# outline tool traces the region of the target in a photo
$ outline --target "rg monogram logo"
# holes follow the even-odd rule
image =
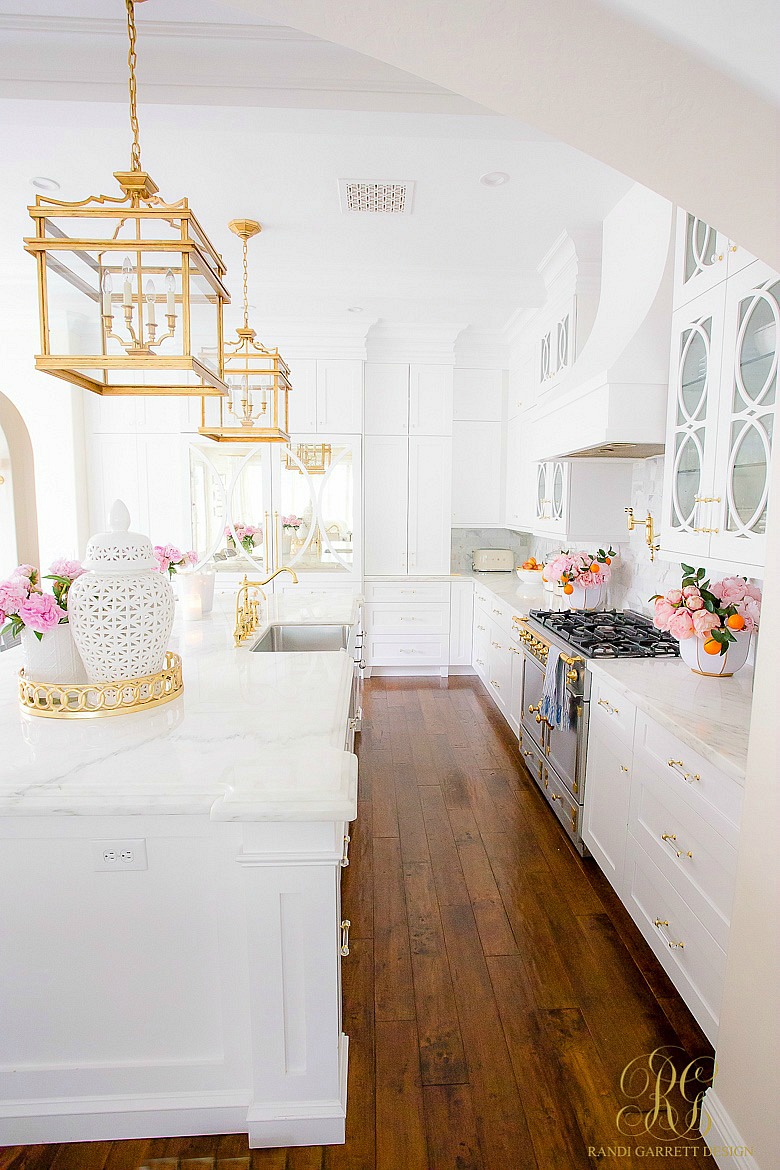
[[[619,1133],[633,1138],[645,1133],[659,1139],[677,1138],[696,1138],[708,1132],[712,1121],[705,1112],[700,1126],[702,1097],[718,1071],[713,1057],[696,1058],[683,1066],[678,1056],[675,1062],[674,1053],[684,1053],[680,1047],[664,1046],[634,1059],[626,1065],[621,1075],[620,1089],[632,1102],[619,1110],[616,1120]]]

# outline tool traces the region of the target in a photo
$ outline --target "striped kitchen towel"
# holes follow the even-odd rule
[[[566,675],[567,665],[560,656],[560,652],[550,648],[547,659],[540,710],[540,714],[553,726],[566,730],[570,727],[570,721],[568,695],[566,687]]]

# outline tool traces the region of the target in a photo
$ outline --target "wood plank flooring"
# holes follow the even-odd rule
[[[608,1159],[626,1170],[645,1163],[649,1146],[655,1168],[680,1166],[680,1156],[704,1158],[703,1142],[648,1134],[626,1139],[616,1128],[616,1113],[630,1101],[621,1093],[620,1073],[628,1062],[663,1045],[676,1046],[676,1068],[713,1051],[595,864],[578,858],[525,769],[512,734],[474,677],[370,679],[365,686],[358,818],[352,829],[351,863],[343,874],[343,909],[352,921],[350,957],[342,963],[346,1030],[350,1034],[349,1105],[345,1146],[249,1152],[243,1135],[0,1148],[0,1170],[319,1170],[586,1170]],[[649,1091],[639,1099],[641,1125],[652,1105]]]

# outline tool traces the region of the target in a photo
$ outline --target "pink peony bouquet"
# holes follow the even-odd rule
[[[21,565],[4,581],[0,582],[0,624],[15,638],[25,627],[34,632],[38,639],[61,622],[67,622],[67,593],[71,583],[83,571],[79,562],[57,561],[51,566],[54,576],[47,578],[55,581],[54,594],[44,594],[40,588],[40,577],[37,569],[29,565]],[[64,572],[63,565],[74,574],[70,576]]]
[[[167,572],[171,578],[175,575],[178,569],[196,564],[198,560],[198,554],[193,550],[184,553],[178,547],[168,544],[164,546],[155,545],[153,550],[156,563],[157,572],[163,573]]]
[[[591,588],[607,583],[610,579],[612,558],[617,554],[611,547],[607,550],[599,549],[594,555],[587,552],[562,552],[545,565],[543,575],[544,579],[560,584],[565,594],[572,594],[575,585],[584,588]]]
[[[262,538],[263,531],[261,527],[255,526],[241,522],[236,522],[233,527],[241,545],[246,551],[251,553],[254,547],[256,538]],[[224,531],[229,546],[235,549],[235,540],[232,529],[228,526]]]
[[[705,652],[725,655],[730,644],[736,641],[735,633],[742,632],[753,633],[758,627],[761,604],[761,590],[748,582],[746,578],[733,576],[711,584],[705,577],[705,570],[682,564],[683,577],[681,587],[670,590],[664,595],[654,595],[650,600],[654,601],[654,624],[658,629],[667,631],[680,641],[696,636],[703,640]]]
[[[283,528],[292,530],[296,530],[302,525],[302,518],[294,514],[281,517],[281,523]]]

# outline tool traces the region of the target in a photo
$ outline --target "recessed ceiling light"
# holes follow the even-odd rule
[[[35,176],[30,181],[32,186],[39,190],[49,192],[59,190],[61,186],[59,182],[52,178],[44,176]]]
[[[364,308],[360,306],[352,306],[348,307],[347,311],[351,313],[362,313],[364,310]]]
[[[509,173],[498,171],[493,171],[485,174],[481,176],[479,182],[488,187],[497,187],[506,184],[510,179]]]

